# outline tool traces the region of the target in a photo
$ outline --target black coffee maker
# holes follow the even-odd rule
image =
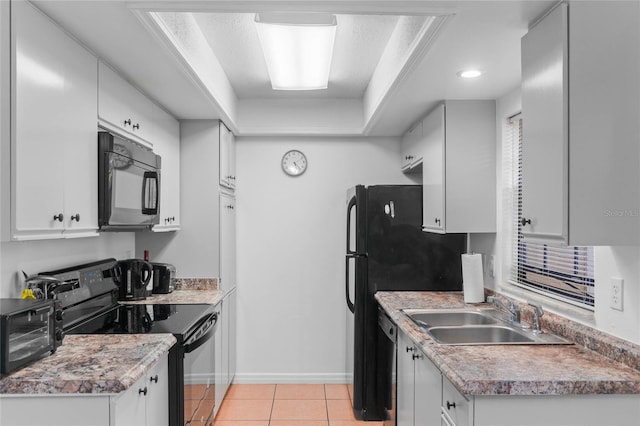
[[[127,259],[118,261],[114,268],[113,277],[114,281],[119,288],[119,300],[124,301],[133,301],[146,299],[147,292],[146,287],[152,277],[152,273],[153,269],[150,263],[140,259]]]

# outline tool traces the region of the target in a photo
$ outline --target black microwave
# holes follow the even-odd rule
[[[56,323],[53,300],[46,300],[0,299],[0,375],[8,374],[47,354],[55,352],[58,342],[56,338]]]
[[[101,231],[124,231],[147,230],[159,223],[160,183],[161,158],[150,149],[127,139],[106,131],[99,131],[98,136],[98,211],[99,227]]]

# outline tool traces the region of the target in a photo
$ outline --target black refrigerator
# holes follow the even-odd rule
[[[347,190],[346,276],[347,332],[347,371],[353,370],[353,408],[355,416],[362,420],[385,420],[389,406],[389,390],[380,384],[381,371],[387,368],[378,348],[378,308],[374,296],[377,291],[462,291],[461,254],[466,252],[466,234],[435,234],[422,231],[422,185],[385,185],[367,186],[359,185]]]

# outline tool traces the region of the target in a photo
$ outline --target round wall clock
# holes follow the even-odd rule
[[[297,150],[290,150],[283,155],[281,164],[283,171],[287,174],[291,176],[298,176],[302,174],[306,171],[307,167],[307,160],[305,155],[301,151]]]

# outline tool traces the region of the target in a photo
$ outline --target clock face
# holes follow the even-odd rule
[[[307,160],[305,155],[301,152],[297,150],[291,150],[284,154],[282,161],[282,167],[284,172],[291,176],[297,176],[303,174],[307,167]]]

